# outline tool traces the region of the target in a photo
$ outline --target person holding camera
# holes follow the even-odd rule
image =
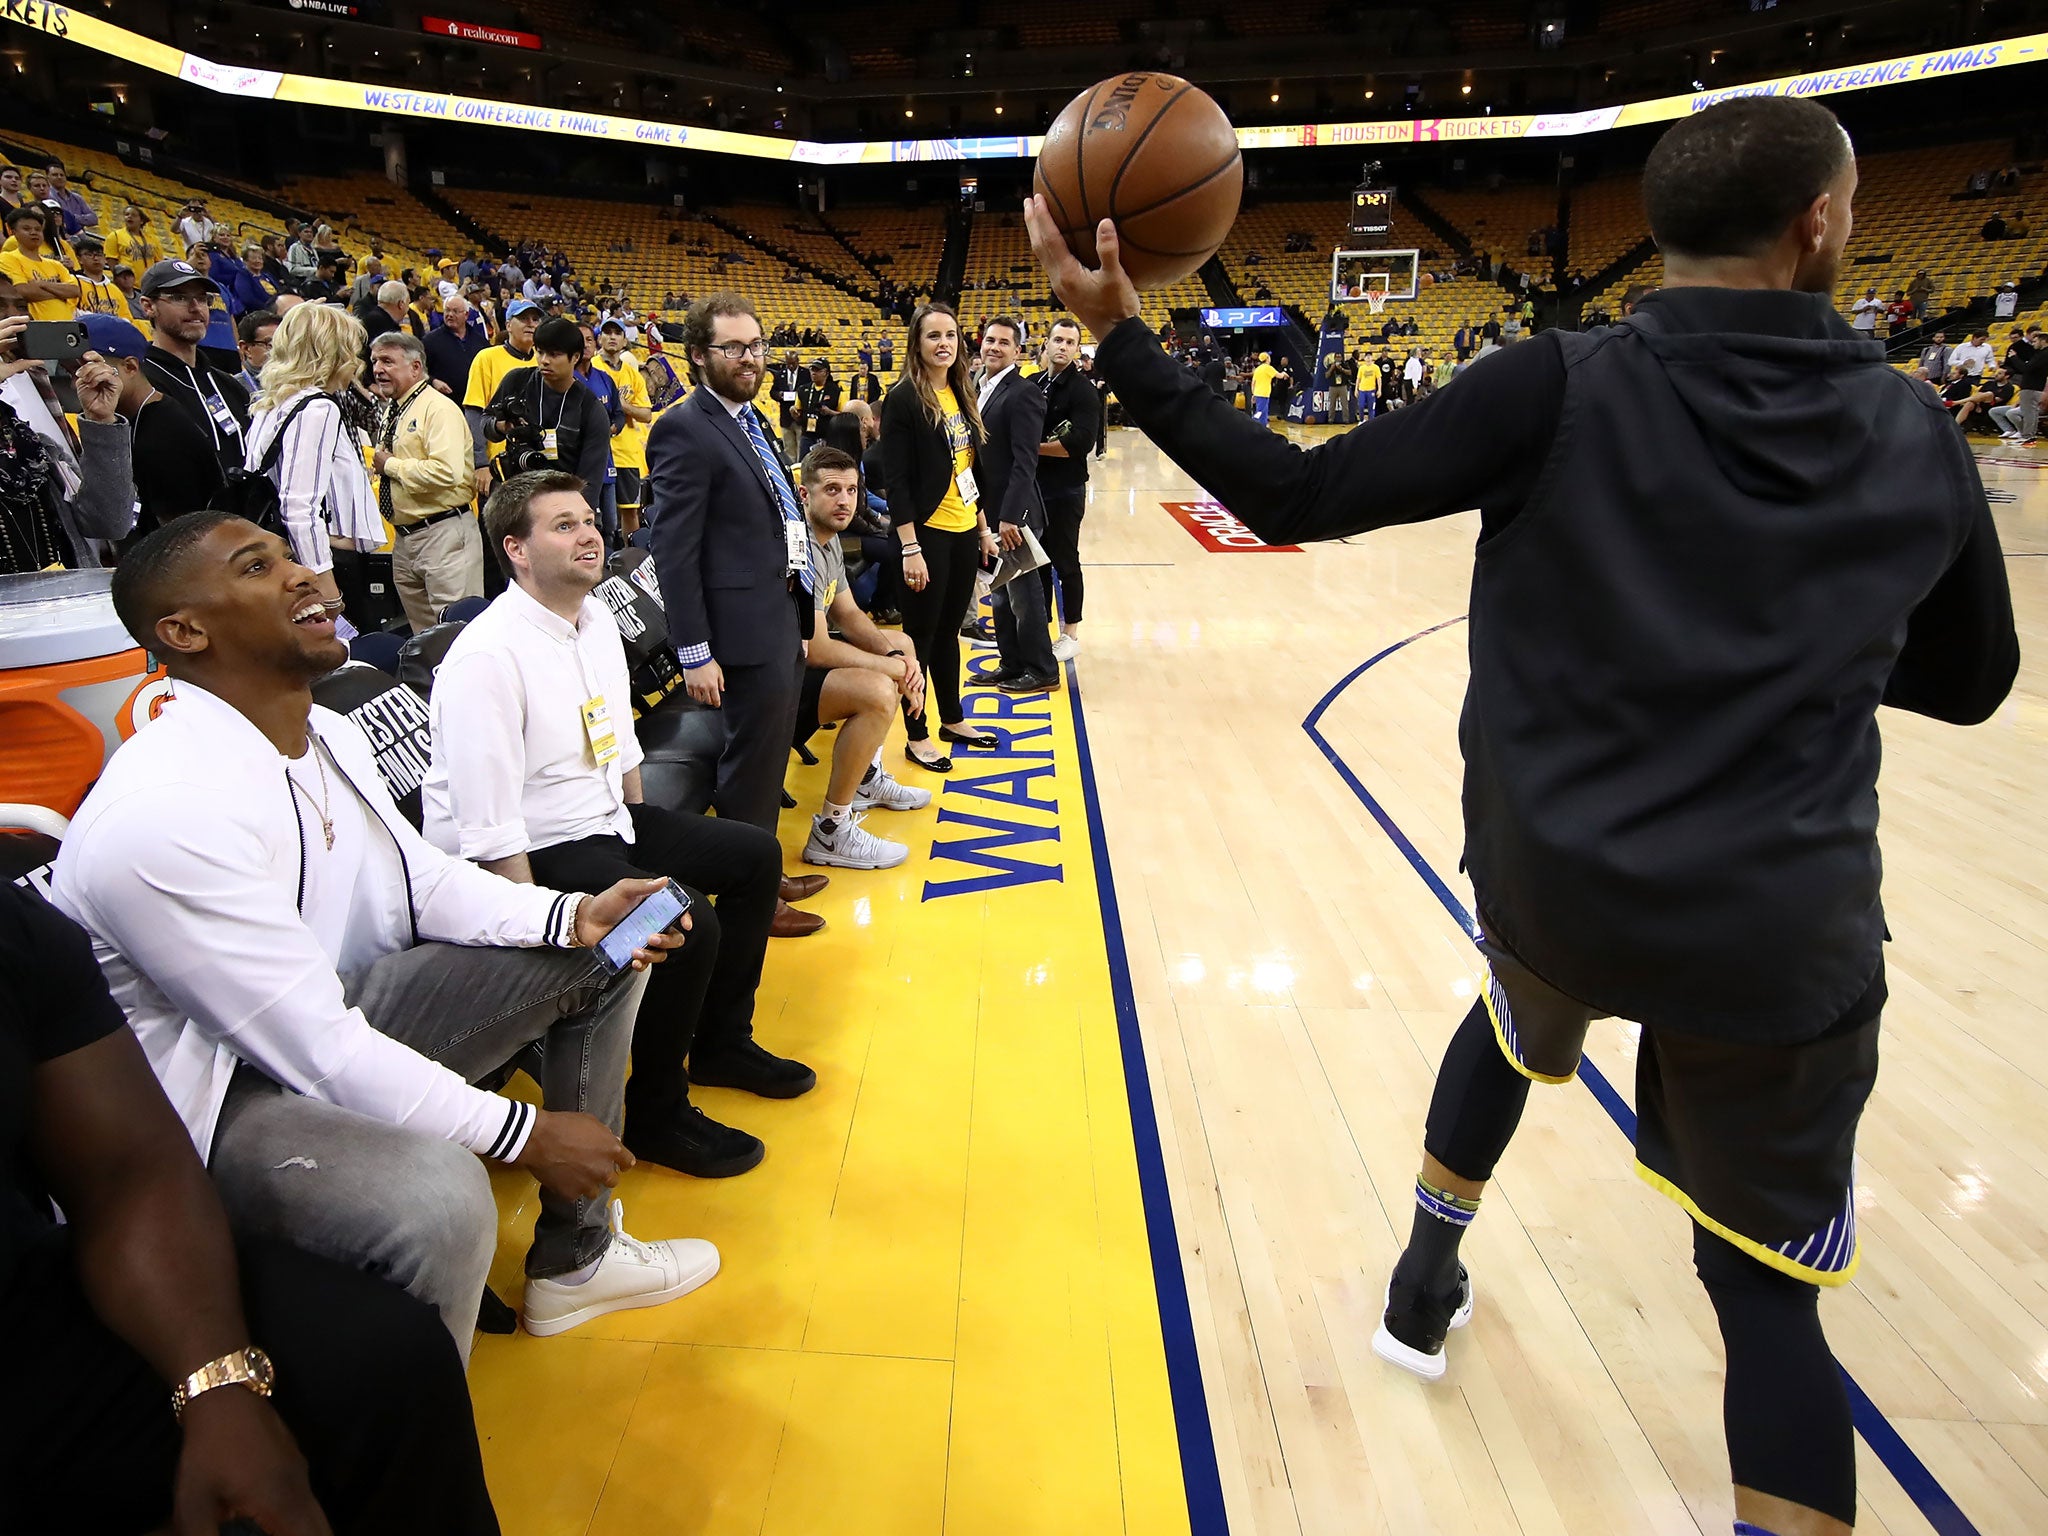
[[[71,370],[79,407],[74,430],[54,396],[44,363],[25,356],[26,304],[13,284],[0,284],[0,393],[0,575],[95,565],[89,539],[119,539],[132,527],[134,501],[129,424],[118,414],[121,374],[95,350],[87,350]]]
[[[602,403],[576,374],[585,349],[581,332],[573,321],[551,318],[532,332],[536,366],[512,370],[499,384],[487,407],[486,438],[506,445],[496,464],[500,478],[541,470],[559,470],[575,474],[584,482],[583,494],[596,511],[609,464],[610,420]]]

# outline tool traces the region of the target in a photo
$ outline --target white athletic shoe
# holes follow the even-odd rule
[[[876,765],[871,776],[859,786],[853,804],[856,810],[872,807],[895,811],[909,811],[924,808],[933,799],[930,791],[903,785],[884,769]]]
[[[1392,1312],[1392,1279],[1383,1298],[1383,1313],[1371,1345],[1375,1355],[1428,1381],[1439,1381],[1448,1371],[1443,1339],[1448,1332],[1468,1325],[1473,1314],[1474,1298],[1469,1274],[1461,1262],[1459,1266],[1460,1291],[1454,1302],[1448,1304],[1437,1298],[1410,1294],[1405,1311],[1396,1318]]]
[[[1062,634],[1053,641],[1052,650],[1055,659],[1062,664],[1072,659],[1080,648],[1078,638],[1070,635]]]
[[[863,812],[855,808],[829,836],[824,829],[822,815],[813,818],[813,826],[802,855],[803,861],[808,864],[872,870],[891,868],[904,862],[908,855],[908,845],[877,837],[862,827]]]
[[[717,1274],[721,1263],[716,1247],[706,1240],[689,1238],[642,1242],[624,1232],[622,1202],[614,1198],[609,1209],[612,1238],[591,1277],[578,1285],[551,1279],[530,1279],[526,1282],[522,1320],[527,1333],[543,1337],[556,1335],[610,1312],[656,1306],[700,1288]]]

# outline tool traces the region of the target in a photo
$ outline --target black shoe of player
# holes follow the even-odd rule
[[[1459,1264],[1457,1289],[1449,1295],[1430,1294],[1421,1285],[1390,1279],[1383,1318],[1373,1338],[1373,1351],[1381,1358],[1429,1381],[1440,1380],[1448,1370],[1443,1348],[1448,1331],[1468,1324],[1473,1310],[1473,1291],[1466,1268]]]

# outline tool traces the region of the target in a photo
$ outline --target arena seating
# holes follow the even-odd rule
[[[846,208],[833,210],[825,217],[866,259],[898,285],[928,291],[935,279],[945,241],[945,216],[939,209]]]
[[[1484,251],[1515,273],[1528,272],[1536,283],[1548,279],[1551,264],[1549,256],[1528,254],[1529,234],[1557,223],[1558,201],[1554,185],[1509,183],[1497,188],[1446,189],[1432,186],[1419,189],[1419,195],[1430,207],[1463,234],[1475,252]],[[1433,235],[1426,235],[1418,241],[1397,243],[1442,244]]]
[[[644,313],[663,314],[662,300],[672,291],[696,296],[725,287],[739,288],[755,300],[768,330],[785,321],[822,330],[832,340],[824,352],[842,375],[852,368],[862,330],[881,331],[884,322],[874,307],[823,282],[704,219],[681,217],[676,210],[652,205],[590,202],[572,198],[451,189],[449,195],[458,208],[509,244],[533,238],[570,254],[579,282],[587,285],[611,278],[626,284],[630,302]],[[680,243],[667,243],[671,230],[680,233]],[[631,251],[611,248],[631,242]]]
[[[460,257],[474,248],[476,242],[407,190],[374,173],[359,173],[351,176],[289,179],[280,193],[285,202],[333,225],[338,230],[381,234],[389,247],[399,247],[409,253],[406,265],[425,260],[430,249]]]

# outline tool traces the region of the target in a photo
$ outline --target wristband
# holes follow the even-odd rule
[[[921,545],[916,544],[902,546],[900,552],[902,556],[906,557],[921,554]]]

